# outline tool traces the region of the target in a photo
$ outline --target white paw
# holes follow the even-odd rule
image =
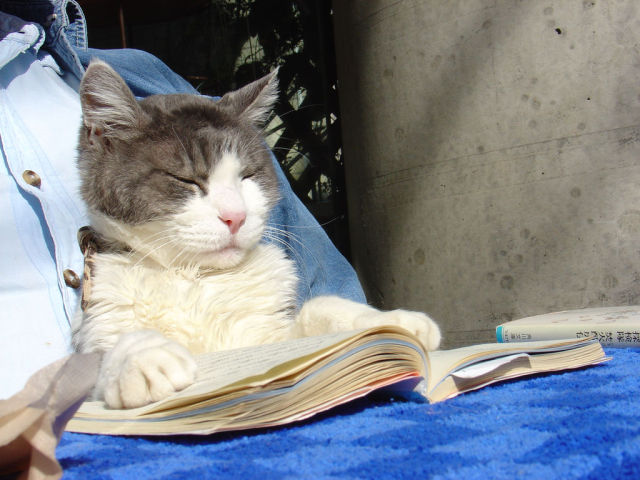
[[[136,408],[163,399],[175,392],[184,389],[195,381],[196,365],[194,359],[186,348],[155,331],[146,330],[123,334],[113,349],[105,355],[96,387],[96,394],[104,399],[110,408]]]
[[[377,325],[394,325],[403,328],[416,336],[422,343],[427,350],[434,350],[439,347],[441,340],[441,334],[438,325],[429,317],[424,313],[399,309],[390,311],[378,312],[364,319],[370,326]],[[363,325],[358,327],[360,328],[368,325]]]

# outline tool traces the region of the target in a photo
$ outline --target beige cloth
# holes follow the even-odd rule
[[[19,479],[59,479],[62,475],[62,470],[55,456],[55,450],[66,424],[93,387],[97,377],[100,359],[99,354],[74,354],[59,360],[45,367],[33,375],[22,390],[7,400],[0,400],[0,474],[19,473]]]

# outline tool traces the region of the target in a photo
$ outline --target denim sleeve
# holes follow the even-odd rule
[[[165,64],[153,55],[143,51],[132,49],[125,49],[103,50],[89,48],[85,50],[81,49],[75,49],[82,64],[86,69],[91,59],[95,58],[105,61],[115,69],[125,81],[136,97],[145,97],[155,94],[183,93],[194,94],[198,93],[193,86],[173,71]]]
[[[269,234],[265,237],[265,241],[273,242],[285,248],[289,256],[295,261],[300,280],[298,288],[298,306],[311,298],[321,295],[336,295],[362,303],[366,302],[364,293],[354,270],[332,243],[322,228],[294,193],[274,156],[272,156],[279,180],[281,198],[272,213],[267,227]],[[161,61],[149,53],[133,49],[109,50],[88,49],[76,51],[85,68],[93,57],[107,62],[122,76],[137,97],[144,97],[154,94],[183,93],[198,93],[188,82],[172,71]]]
[[[280,185],[281,199],[272,212],[267,229],[278,233],[279,243],[284,246],[288,254],[296,263],[300,280],[298,288],[298,306],[313,297],[321,295],[335,295],[362,303],[367,302],[356,274],[351,266],[335,247],[323,229],[292,190],[284,174],[273,155],[272,155]]]

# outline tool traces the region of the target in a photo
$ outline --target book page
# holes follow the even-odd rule
[[[70,431],[117,434],[141,434],[201,433],[287,422],[297,418],[303,418],[342,401],[363,395],[372,389],[417,376],[424,372],[423,352],[414,338],[395,328],[377,328],[304,339],[282,343],[204,355],[199,358],[201,379],[194,385],[165,400],[140,409],[122,410],[105,409],[103,402],[85,403],[69,424]]]
[[[451,373],[452,376],[461,379],[476,378],[488,374],[502,366],[507,364],[518,358],[524,357],[528,357],[529,355],[525,353],[519,353],[517,354],[509,355],[473,364],[455,371]]]
[[[293,371],[313,362],[326,351],[339,348],[344,342],[355,339],[363,334],[366,330],[350,331],[315,337],[308,337],[290,341],[203,354],[196,357],[198,368],[196,382],[190,386],[166,399],[143,407],[125,410],[109,410],[102,401],[84,403],[78,411],[78,415],[117,417],[131,418],[192,403],[199,397],[210,397],[232,385],[246,387],[267,382],[283,374],[285,369]]]
[[[451,373],[455,371],[470,365],[500,357],[522,353],[553,351],[572,349],[577,345],[596,342],[592,339],[570,339],[568,340],[509,343],[498,343],[474,345],[457,349],[428,352],[429,367],[428,372],[428,391],[432,390],[445,378]]]
[[[197,382],[183,392],[186,396],[203,392],[210,393],[243,380],[262,377],[275,368],[295,361],[296,365],[301,366],[309,361],[307,357],[313,354],[318,354],[331,347],[337,348],[346,340],[350,340],[363,331],[350,331],[321,336],[303,338],[290,341],[205,354],[196,357],[198,368]],[[275,373],[254,383],[262,383],[282,374],[282,372]],[[248,381],[242,384],[247,385]]]
[[[434,403],[451,398],[461,393],[481,388],[497,382],[542,372],[562,371],[601,363],[610,360],[605,356],[600,344],[594,340],[576,343],[570,349],[562,348],[554,350],[548,348],[530,352],[510,355],[509,356],[481,362],[457,371],[447,376],[433,389],[429,393],[429,402]],[[486,362],[494,368],[488,369],[481,368]],[[463,375],[458,374],[463,371]]]

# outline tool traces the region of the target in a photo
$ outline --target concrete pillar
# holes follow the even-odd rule
[[[640,302],[640,4],[634,0],[412,0],[353,0],[334,2],[336,41],[353,259],[372,303],[385,308],[404,307],[428,312],[443,326],[446,347],[494,340],[495,326],[505,320],[557,310],[596,306],[635,304]]]

